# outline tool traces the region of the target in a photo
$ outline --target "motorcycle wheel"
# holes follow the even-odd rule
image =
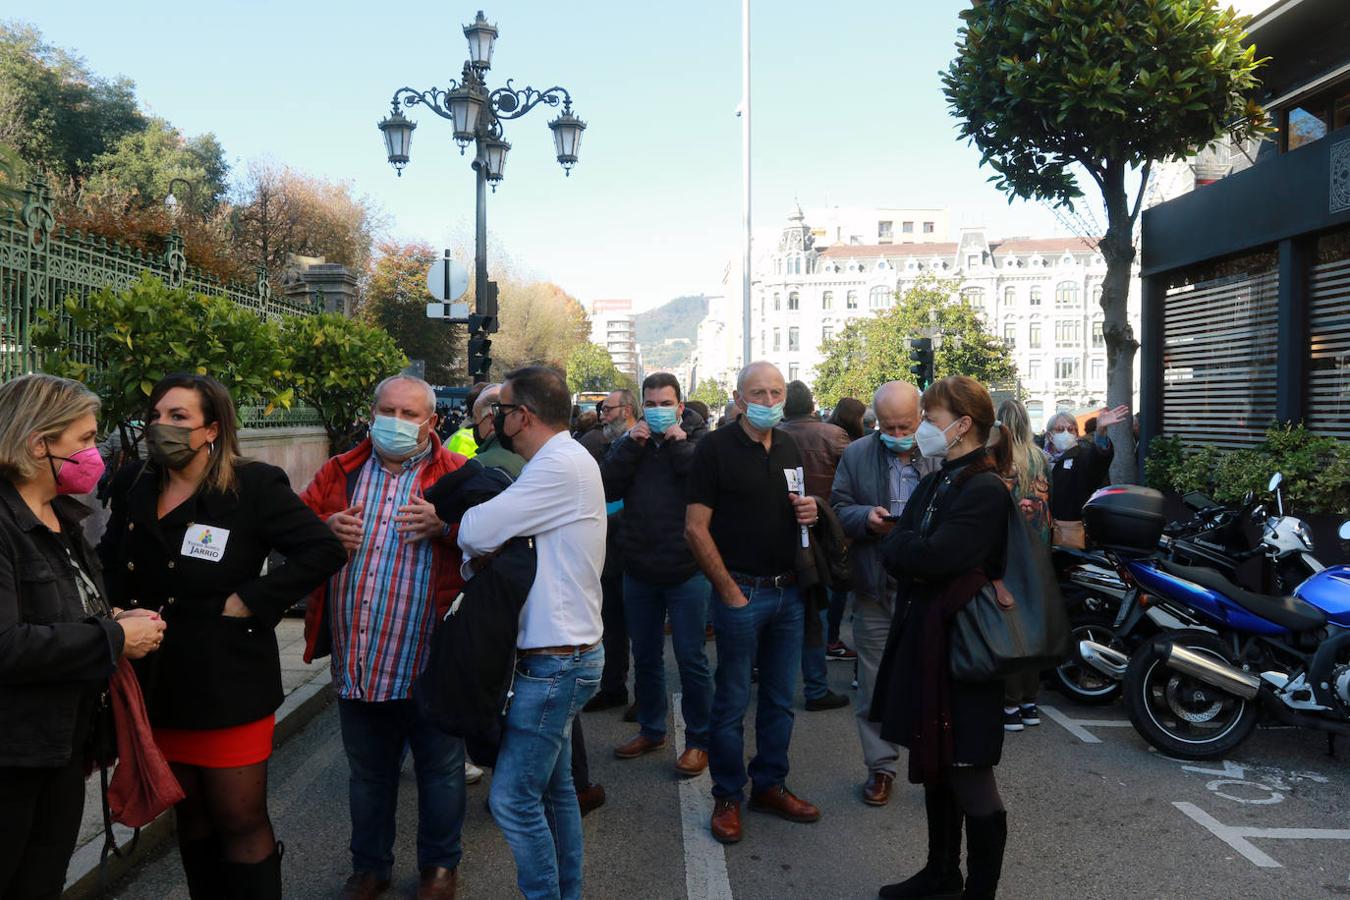
[[[1221,757],[1243,742],[1257,725],[1258,710],[1253,703],[1232,695],[1167,666],[1156,645],[1170,643],[1228,663],[1232,661],[1222,641],[1214,634],[1196,630],[1181,630],[1147,643],[1132,656],[1124,682],[1124,703],[1133,727],[1154,747],[1170,757],[1195,760]]]
[[[1113,618],[1107,615],[1087,613],[1070,619],[1070,655],[1052,671],[1052,684],[1058,692],[1071,699],[1086,705],[1104,705],[1113,702],[1121,694],[1122,684],[1101,673],[1084,663],[1078,649],[1080,641],[1089,640],[1117,649],[1124,649],[1112,630]]]

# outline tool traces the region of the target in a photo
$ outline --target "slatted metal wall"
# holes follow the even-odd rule
[[[1259,443],[1276,415],[1277,308],[1278,274],[1272,270],[1260,273],[1230,276],[1169,289],[1165,304],[1163,433],[1181,437],[1187,444],[1237,448]]]
[[[1350,440],[1350,258],[1313,266],[1310,279],[1310,347],[1307,424],[1311,430]]]

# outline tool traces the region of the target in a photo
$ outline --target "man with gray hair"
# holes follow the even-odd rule
[[[899,747],[881,739],[879,723],[869,721],[870,705],[878,668],[893,617],[896,586],[882,564],[881,541],[890,531],[922,477],[938,468],[937,462],[921,458],[914,437],[920,421],[920,394],[916,387],[904,381],[891,381],[876,389],[873,402],[879,429],[850,444],[844,452],[833,481],[831,503],[847,536],[852,540],[853,582],[853,645],[858,657],[858,691],[854,709],[868,777],[862,789],[862,801],[876,807],[887,804],[896,772]]]
[[[449,898],[455,893],[465,811],[464,748],[462,740],[445,735],[420,715],[411,694],[414,682],[428,661],[431,631],[462,588],[454,524],[443,523],[423,494],[443,476],[465,465],[465,457],[446,451],[436,433],[436,398],[431,386],[419,378],[393,375],[377,387],[372,405],[370,435],[351,451],[328,460],[301,497],[326,522],[350,553],[348,563],[311,597],[306,614],[306,662],[330,654],[343,741],[350,768],[350,793],[352,874],[340,895],[346,900],[378,897],[392,880],[399,775],[405,744],[411,747],[419,794],[418,848],[419,898]]]
[[[505,472],[513,481],[519,477],[526,460],[502,446],[495,430],[491,405],[498,400],[501,384],[489,384],[483,388],[472,407],[469,425],[477,447],[476,459],[486,468],[496,468]]]

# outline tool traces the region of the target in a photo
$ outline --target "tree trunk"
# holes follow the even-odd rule
[[[1126,405],[1134,414],[1133,365],[1138,343],[1129,320],[1128,303],[1132,265],[1135,255],[1132,237],[1133,223],[1124,181],[1125,166],[1111,163],[1102,184],[1109,229],[1099,245],[1107,266],[1100,303],[1104,314],[1103,331],[1107,355],[1107,407]],[[1136,450],[1131,418],[1110,427],[1108,435],[1114,446],[1114,457],[1110,470],[1111,483],[1131,483],[1137,480]]]

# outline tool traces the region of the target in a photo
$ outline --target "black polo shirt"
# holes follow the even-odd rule
[[[794,572],[796,551],[800,544],[800,531],[789,496],[789,471],[794,472],[803,465],[798,447],[792,436],[781,428],[774,428],[769,452],[749,435],[738,421],[715,430],[698,443],[688,478],[688,500],[712,508],[710,533],[729,571],[758,577]]]

